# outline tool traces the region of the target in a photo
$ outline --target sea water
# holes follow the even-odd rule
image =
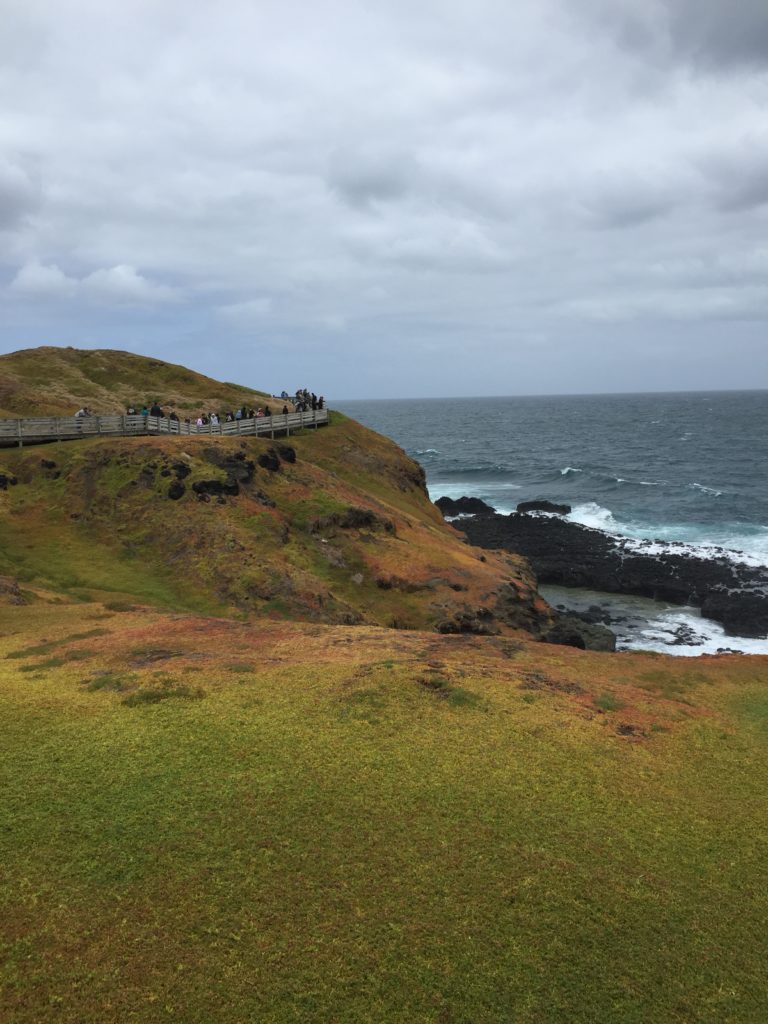
[[[398,443],[426,469],[431,498],[477,496],[504,514],[513,511],[520,501],[543,498],[572,505],[571,520],[613,534],[667,544],[680,541],[702,556],[718,546],[734,552],[733,558],[755,565],[768,565],[768,391],[661,394],[339,401],[338,408]],[[751,653],[768,653],[768,641],[749,641],[724,636],[717,624],[701,619],[694,610],[651,606],[620,639],[621,648],[641,647],[683,654],[705,653],[724,647]],[[669,647],[671,632],[683,622],[700,637],[700,643]]]

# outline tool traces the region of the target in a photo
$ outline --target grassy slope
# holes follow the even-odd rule
[[[0,938],[4,954],[0,1017],[21,1024],[181,1020],[188,1022],[294,1021],[567,1024],[602,1022],[763,1022],[768,1016],[764,969],[768,768],[766,658],[683,659],[598,655],[507,640],[264,621],[254,624],[140,611],[112,614],[99,605],[39,604],[4,610],[0,650],[0,822]]]
[[[109,414],[122,413],[128,403],[150,403],[158,399],[166,409],[175,408],[180,414],[234,408],[245,404],[262,404],[264,393],[233,384],[222,383],[177,365],[160,360],[112,350],[80,350],[72,348],[40,347],[0,356],[0,417],[61,415],[70,416],[85,403],[94,413]]]
[[[0,492],[0,573],[86,598],[107,591],[153,604],[220,613],[256,612],[335,622],[367,622],[425,628],[451,617],[459,609],[493,606],[501,583],[513,578],[520,591],[520,625],[546,616],[544,602],[536,601],[534,583],[522,560],[502,555],[485,555],[464,543],[426,497],[419,469],[396,445],[335,413],[333,426],[290,439],[298,458],[275,473],[256,465],[253,482],[242,485],[240,495],[203,503],[191,492],[194,481],[226,478],[220,463],[237,455],[255,462],[272,444],[267,439],[143,438],[97,440],[0,452],[0,469],[19,478],[19,485]],[[378,518],[370,528],[316,527],[318,521],[351,508],[370,510]],[[166,496],[178,461],[189,467],[184,498],[174,502]],[[41,458],[56,461],[55,470],[41,465]]]

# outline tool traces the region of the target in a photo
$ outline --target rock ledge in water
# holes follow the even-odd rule
[[[463,497],[455,499],[444,496],[437,499],[435,503],[440,509],[444,516],[471,515],[496,515],[496,510],[482,500],[475,497]]]
[[[543,512],[561,515],[569,515],[573,508],[567,504],[560,504],[545,500],[533,500],[531,501],[523,502],[517,505],[517,513]]]
[[[524,556],[529,560],[539,582],[645,597],[699,607],[704,616],[721,623],[729,634],[747,637],[765,637],[768,633],[768,568],[739,564],[736,552],[702,558],[684,545],[646,543],[610,535],[555,516],[535,516],[516,513],[508,516],[482,514],[461,520],[460,528],[472,544],[482,548],[507,550]]]

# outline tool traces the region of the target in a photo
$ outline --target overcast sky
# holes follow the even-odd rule
[[[0,353],[42,344],[121,348],[180,362],[218,377],[278,390],[305,385],[339,398],[768,387],[768,1],[760,0],[393,0],[367,3],[294,0],[205,3],[194,0],[0,0]]]

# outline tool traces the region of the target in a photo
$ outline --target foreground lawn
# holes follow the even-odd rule
[[[244,624],[83,605],[0,609],[0,1019],[22,1024],[41,1022],[386,1022],[456,1024],[552,1022],[761,1022],[768,1020],[765,923],[768,918],[768,675],[765,658],[678,659],[598,655],[506,641],[355,628]]]

